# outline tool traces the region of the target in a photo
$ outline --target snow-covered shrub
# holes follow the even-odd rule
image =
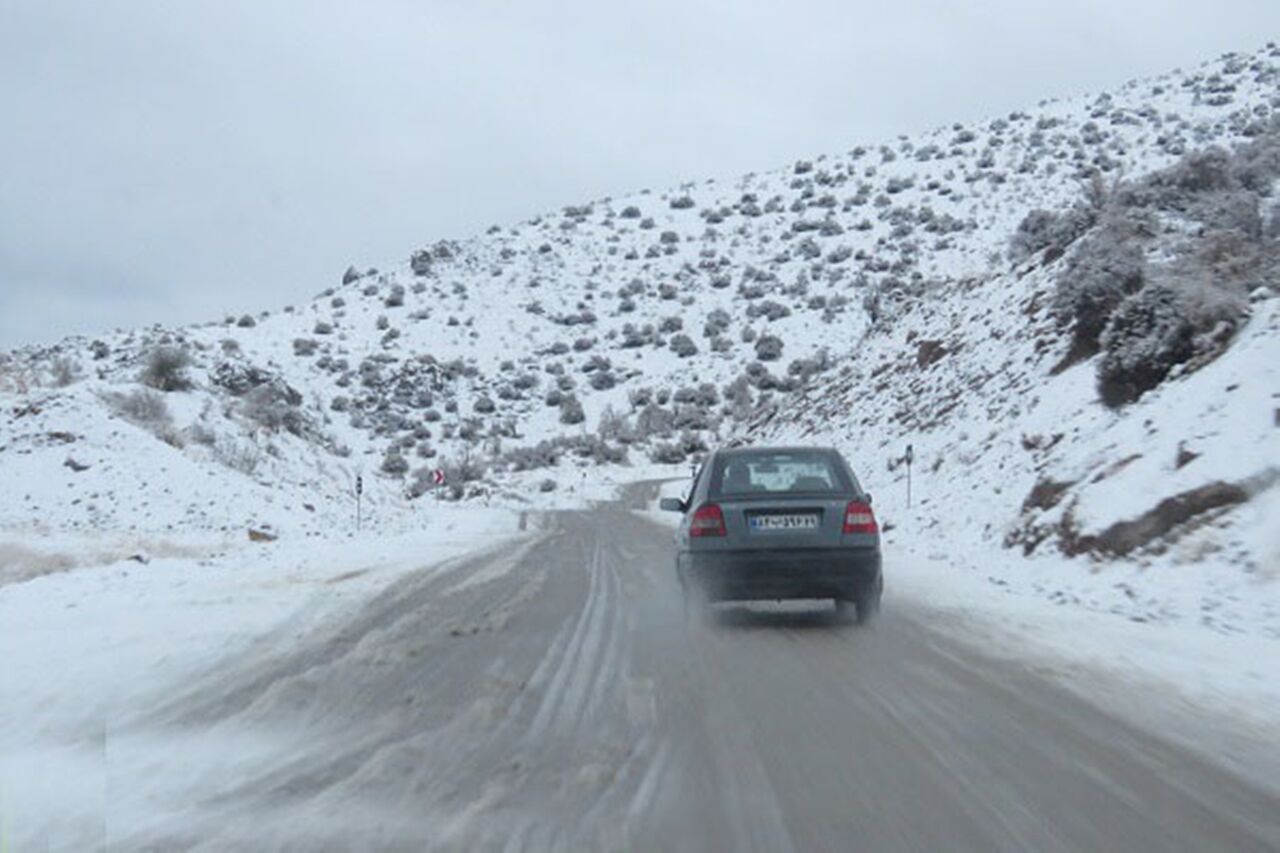
[[[560,412],[559,422],[566,425],[573,425],[585,422],[585,413],[581,403],[576,396],[570,394],[563,397],[559,404]]]
[[[313,334],[320,335],[329,335],[333,333],[333,326],[331,323],[323,321],[317,321],[313,329]]]
[[[138,389],[128,393],[120,393],[112,392],[104,395],[104,400],[116,414],[135,424],[152,430],[169,425],[172,419],[164,398],[159,394],[147,389]]]
[[[286,431],[297,436],[304,436],[310,429],[306,416],[301,408],[302,396],[282,381],[278,380],[261,384],[247,392],[242,399],[239,409],[245,417],[260,427],[270,432]]]
[[[655,436],[669,436],[674,428],[674,413],[655,402],[647,403],[635,416],[635,432],[638,440],[643,441]]]
[[[698,352],[698,348],[690,336],[686,334],[679,334],[673,336],[670,340],[669,345],[670,349],[683,359],[694,355]]]
[[[192,362],[190,354],[184,347],[168,345],[153,348],[146,356],[144,369],[140,377],[141,383],[162,392],[168,392],[189,390],[193,384],[186,371]]]
[[[384,305],[389,308],[401,307],[404,303],[405,295],[405,289],[403,285],[397,284],[392,287],[390,292],[384,301]]]
[[[608,370],[612,367],[612,362],[605,356],[598,354],[594,354],[584,363],[581,369],[583,373],[589,373]]]
[[[432,266],[433,258],[431,251],[428,249],[422,249],[412,253],[410,260],[410,266],[415,275],[424,276],[430,272]]]
[[[1103,356],[1098,367],[1099,391],[1104,402],[1113,406],[1132,401],[1161,382],[1173,368],[1180,365],[1194,369],[1217,357],[1227,347],[1248,311],[1244,292],[1221,286],[1209,276],[1186,276],[1185,271],[1176,269],[1164,276],[1170,281],[1151,284],[1128,300],[1116,311],[1101,338]]]
[[[657,443],[650,452],[650,460],[658,464],[680,464],[686,460],[686,454],[683,447],[677,443]]]
[[[454,485],[459,485],[481,479],[485,476],[486,470],[485,463],[481,459],[474,457],[467,453],[460,460],[443,462],[440,466],[445,473],[447,483]]]
[[[670,202],[670,207],[674,209],[688,209],[693,207],[695,203],[693,199],[688,195],[684,195],[672,199]]]
[[[230,469],[249,476],[253,475],[261,463],[262,453],[261,449],[255,444],[247,442],[239,442],[228,436],[220,436],[216,441],[211,450],[211,455],[214,460]]]
[[[639,208],[633,205],[631,205],[624,208],[619,215],[622,219],[637,219],[641,217],[641,212]]]
[[[677,405],[674,415],[674,424],[678,429],[687,430],[704,430],[713,429],[716,425],[709,409],[696,404]]]
[[[717,308],[709,312],[704,323],[703,333],[704,337],[711,338],[721,334],[729,328],[731,319],[729,314],[722,309]]]
[[[496,405],[492,399],[486,395],[482,395],[474,401],[473,410],[479,414],[490,414],[496,411]]]
[[[628,400],[633,410],[641,408],[649,404],[653,397],[652,388],[646,387],[633,388],[628,395]]]
[[[1057,280],[1053,303],[1054,311],[1061,323],[1071,325],[1073,337],[1072,357],[1084,357],[1096,351],[1098,339],[1112,312],[1125,298],[1141,289],[1145,274],[1145,257],[1143,249],[1132,230],[1123,221],[1106,220],[1087,237],[1080,240],[1064,271]]]
[[[1087,232],[1096,222],[1096,211],[1084,204],[1077,204],[1063,212],[1057,213],[1041,209],[1032,210],[1023,218],[1010,241],[1010,257],[1019,263],[1037,254],[1050,249],[1059,254]]]
[[[1156,180],[1156,185],[1168,189],[1175,189],[1187,193],[1197,194],[1227,189],[1232,185],[1231,166],[1231,156],[1225,149],[1215,146],[1186,154],[1178,163],[1161,173]]]
[[[765,334],[759,337],[755,344],[756,357],[761,361],[773,361],[777,360],[781,357],[783,349],[783,341],[779,337]]]
[[[313,339],[305,338],[296,338],[293,342],[293,347],[294,355],[300,357],[306,357],[314,354],[318,346],[318,342]]]
[[[1186,308],[1178,293],[1170,287],[1152,285],[1127,298],[1113,314],[1102,333],[1100,342],[1103,354],[1098,366],[1098,384],[1101,397],[1106,404],[1114,407],[1134,400],[1163,381],[1173,367],[1190,359],[1194,352],[1193,342],[1194,330],[1186,314]]]
[[[250,314],[244,314],[239,319],[236,325],[241,328],[252,328],[256,326],[256,321]]]
[[[747,307],[747,316],[753,319],[763,315],[768,321],[775,321],[791,315],[791,309],[773,300],[765,300]]]
[[[67,356],[59,356],[53,359],[50,368],[51,379],[55,387],[66,387],[83,378],[83,371],[77,361]]]

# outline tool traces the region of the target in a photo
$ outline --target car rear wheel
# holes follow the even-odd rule
[[[691,584],[687,583],[682,584],[683,607],[684,617],[687,624],[696,625],[707,621],[711,608],[706,596],[698,589]]]
[[[880,612],[882,589],[882,582],[878,582],[874,587],[866,590],[858,596],[855,602],[857,621],[858,625],[865,625],[872,621]]]

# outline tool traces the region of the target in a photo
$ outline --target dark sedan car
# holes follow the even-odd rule
[[[861,624],[878,612],[883,587],[879,530],[871,505],[871,496],[862,489],[847,463],[836,449],[804,447],[745,447],[715,451],[708,456],[698,473],[688,499],[665,498],[660,507],[685,514],[677,535],[677,572],[688,601],[735,601],[801,599],[832,599],[840,610],[852,605]]]

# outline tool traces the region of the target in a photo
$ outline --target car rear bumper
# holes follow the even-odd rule
[[[680,556],[679,567],[682,583],[695,587],[711,601],[835,598],[853,600],[881,584],[881,555],[878,548],[838,548],[777,551],[686,552]]]

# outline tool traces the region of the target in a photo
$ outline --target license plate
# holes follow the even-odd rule
[[[816,529],[819,525],[818,515],[812,514],[791,514],[789,515],[764,515],[754,516],[749,520],[749,525],[752,530],[770,531],[783,530],[801,530]]]

